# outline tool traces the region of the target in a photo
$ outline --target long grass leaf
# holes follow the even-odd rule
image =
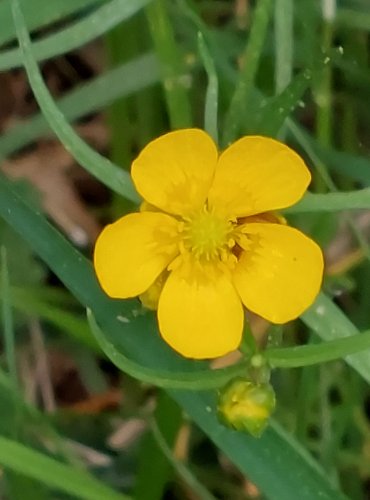
[[[54,101],[43,80],[42,76],[32,53],[31,43],[18,0],[13,0],[13,15],[20,46],[23,53],[24,61],[25,66],[31,87],[42,111],[45,117],[59,138],[66,148],[83,167],[113,190],[124,196],[128,199],[137,202],[139,199],[128,174],[111,163],[108,159],[103,157],[91,148],[76,134],[54,102]]]
[[[59,462],[47,456],[24,445],[4,437],[0,436],[0,463],[6,468],[36,480],[50,487],[55,488],[78,498],[89,500],[129,500],[130,497],[116,492],[93,477],[81,471]]]
[[[67,52],[77,48],[100,36],[124,20],[130,17],[152,0],[137,0],[133,3],[132,0],[112,0],[87,15],[83,18],[64,28],[59,32],[47,36],[41,40],[37,41],[32,44],[32,51],[34,56],[37,61],[41,61]],[[6,70],[20,66],[24,63],[21,50],[17,48],[5,51],[0,53],[0,71]]]
[[[6,247],[2,246],[0,249],[1,259],[1,266],[0,270],[1,281],[2,319],[4,338],[5,349],[8,369],[14,390],[17,390],[18,386],[18,381],[15,351],[15,339],[13,317],[12,313],[8,264]]]
[[[73,121],[86,115],[100,110],[119,98],[130,95],[159,82],[159,74],[157,61],[153,54],[148,53],[103,74],[91,81],[72,91],[57,101],[58,107],[67,120]],[[0,156],[4,157],[27,145],[44,134],[50,134],[50,128],[47,121],[42,114],[36,114],[27,120],[15,126],[0,137]]]
[[[49,24],[60,20],[67,16],[78,13],[83,10],[95,5],[98,5],[107,0],[48,0],[46,3],[45,0],[21,0],[21,6],[25,16],[27,26],[30,30],[39,29]],[[16,35],[12,18],[11,5],[12,0],[2,0],[0,3],[0,16],[1,22],[0,41],[0,45],[11,41],[16,38]]]

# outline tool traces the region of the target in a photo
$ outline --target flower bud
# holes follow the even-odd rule
[[[230,381],[220,392],[218,404],[218,414],[221,421],[227,426],[239,431],[246,431],[255,437],[261,436],[275,407],[275,394],[271,385],[267,383],[255,383],[239,377]]]
[[[140,301],[145,308],[152,310],[157,310],[158,306],[159,298],[168,275],[167,271],[162,273],[146,291],[139,296]]]

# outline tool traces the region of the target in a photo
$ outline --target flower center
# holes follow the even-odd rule
[[[183,228],[183,241],[185,249],[191,252],[196,258],[208,260],[218,259],[225,260],[230,253],[231,249],[236,243],[232,236],[235,224],[227,219],[223,219],[211,212],[205,207],[203,210],[185,220]]]

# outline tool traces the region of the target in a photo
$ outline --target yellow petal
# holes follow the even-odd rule
[[[297,317],[312,304],[320,289],[323,271],[323,255],[317,244],[298,230],[288,226],[265,223],[245,224],[243,229],[250,242],[249,248],[243,252],[234,271],[234,283],[244,304],[247,308],[273,323],[285,323]]]
[[[178,222],[173,218],[165,214],[159,213],[144,212],[130,214],[107,226],[98,237],[94,252],[94,265],[98,279],[104,291],[113,298],[126,298],[138,295],[148,289],[163,270],[176,256],[178,252],[177,235]]]
[[[270,138],[258,136],[247,136],[237,141],[222,153],[219,159],[213,184],[209,196],[209,204],[219,211],[227,215],[241,217],[284,208],[296,203],[303,195],[312,179],[310,173],[300,156],[287,146]]]
[[[181,267],[174,270],[170,275],[165,284],[159,301],[158,312],[159,330],[165,341],[175,350],[186,357],[198,359],[215,358],[231,352],[237,348],[241,340],[243,325],[243,310],[241,302],[228,276],[209,266],[208,270],[201,270],[192,265],[190,272],[184,273]]]
[[[136,188],[146,201],[166,212],[179,215],[186,215],[203,207],[214,175],[218,154],[217,149],[212,139],[204,132],[198,129],[183,129],[162,136],[148,144],[133,163],[131,173]]]

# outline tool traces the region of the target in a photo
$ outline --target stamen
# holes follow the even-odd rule
[[[180,229],[182,240],[180,247],[180,252],[188,252],[194,256],[196,260],[208,262],[219,261],[228,262],[228,257],[231,253],[232,249],[235,245],[235,239],[233,235],[235,228],[235,223],[225,218],[220,218],[213,210],[209,211],[205,205],[199,212],[184,220],[183,225]]]

